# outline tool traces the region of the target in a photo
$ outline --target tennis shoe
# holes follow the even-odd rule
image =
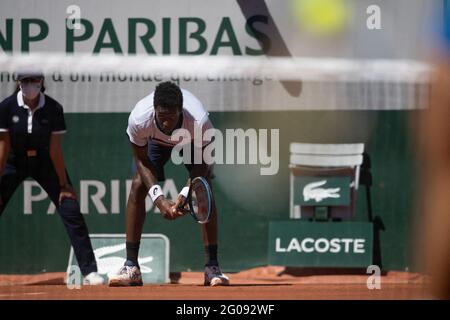
[[[230,285],[229,278],[222,273],[219,267],[220,266],[205,266],[204,279],[204,285],[207,286],[226,286]]]
[[[113,287],[122,286],[141,286],[143,285],[141,273],[139,267],[135,266],[123,266],[118,272],[117,274],[109,276],[109,286]]]

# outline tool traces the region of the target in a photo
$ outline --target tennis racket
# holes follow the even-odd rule
[[[189,213],[198,223],[203,224],[207,223],[211,217],[212,211],[212,201],[213,201],[211,189],[207,181],[204,177],[199,176],[192,179],[190,183],[188,195],[183,204],[179,208],[179,210],[186,214]]]

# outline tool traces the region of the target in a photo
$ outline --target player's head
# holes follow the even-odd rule
[[[182,93],[179,87],[175,84],[171,82],[163,82],[156,87],[154,94],[154,99],[153,104],[154,104],[156,120],[157,124],[162,131],[166,134],[170,135],[175,129],[180,120],[182,112],[183,102],[183,98]]]

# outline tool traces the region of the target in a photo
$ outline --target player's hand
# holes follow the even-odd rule
[[[179,215],[173,214],[173,210],[174,202],[165,198],[164,196],[160,196],[156,201],[156,205],[165,219],[172,220],[176,219]]]
[[[185,203],[186,199],[183,195],[179,194],[175,202],[175,204],[172,209],[172,213],[173,215],[177,215],[179,217],[184,215],[187,213],[184,211],[180,210],[183,206]]]
[[[76,194],[72,186],[71,186],[67,184],[65,186],[61,187],[59,197],[59,205],[65,199],[75,199],[76,201],[77,197]]]

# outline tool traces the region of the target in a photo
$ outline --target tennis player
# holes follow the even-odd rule
[[[165,181],[164,166],[171,157],[172,150],[180,140],[171,137],[177,129],[184,129],[192,136],[191,146],[195,149],[193,141],[196,130],[200,129],[204,132],[213,127],[202,104],[193,94],[171,82],[163,82],[156,87],[155,91],[138,102],[132,111],[129,117],[127,132],[133,152],[135,164],[137,171],[134,175],[126,210],[126,262],[116,275],[110,276],[109,281],[109,286],[139,286],[143,285],[138,259],[138,255],[143,226],[146,214],[145,209],[145,199],[148,194],[159,209],[163,217],[170,220],[175,219],[183,215],[178,208],[184,201],[188,193],[188,187],[183,188],[175,202],[166,199],[158,182]],[[214,202],[211,217],[208,223],[201,224],[202,239],[205,246],[205,257],[204,286],[218,286],[229,285],[229,279],[220,270],[217,255],[217,211]],[[194,150],[191,163],[184,163],[189,173],[190,178],[201,176],[205,177],[209,184],[212,177],[212,166],[208,165],[203,161],[197,165],[193,160],[196,151]],[[210,141],[204,141],[201,147],[205,147]]]

